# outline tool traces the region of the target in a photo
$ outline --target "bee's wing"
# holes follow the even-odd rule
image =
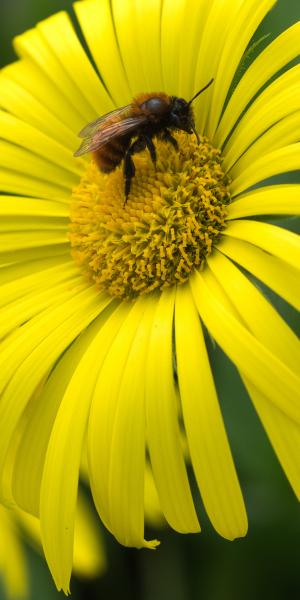
[[[112,117],[126,115],[130,110],[132,105],[130,104],[123,107],[115,109],[112,111],[100,117],[86,125],[79,133],[78,136],[82,138],[89,137],[93,136],[93,135],[98,129],[102,125],[104,126],[106,121],[110,120]]]
[[[107,125],[103,125],[96,129],[94,135],[87,137],[82,143],[78,149],[74,154],[75,157],[98,150],[114,138],[123,136],[133,131],[142,124],[147,121],[147,117],[142,114],[132,117],[128,117],[117,122],[114,122]]]

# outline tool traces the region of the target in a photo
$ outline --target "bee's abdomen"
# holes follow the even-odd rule
[[[100,170],[107,173],[113,171],[121,162],[128,147],[129,143],[128,138],[124,139],[119,138],[112,140],[100,149],[93,153],[96,162]]]

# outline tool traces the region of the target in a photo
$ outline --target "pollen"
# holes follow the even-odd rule
[[[229,181],[222,168],[221,152],[202,136],[199,145],[192,135],[179,132],[176,136],[179,150],[175,150],[166,142],[156,141],[157,163],[155,168],[146,150],[134,156],[136,172],[131,184],[130,194],[126,205],[124,195],[124,178],[121,166],[109,174],[102,173],[93,161],[89,163],[80,183],[73,191],[70,216],[69,236],[73,258],[89,279],[100,289],[106,290],[111,296],[128,299],[160,289],[184,283],[196,267],[201,270],[218,241],[221,231],[226,227],[227,206],[230,202]]]

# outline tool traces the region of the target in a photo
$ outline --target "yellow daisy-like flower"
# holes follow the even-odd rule
[[[40,527],[38,519],[21,510],[9,510],[0,506],[0,528],[1,532],[0,555],[0,575],[3,581],[8,598],[30,598],[30,590],[29,578],[24,546],[24,539],[37,550],[41,551]],[[89,506],[82,494],[80,494],[76,517],[73,564],[73,571],[76,576],[87,578],[99,577],[103,572],[106,566],[105,553],[100,541],[99,532]]]
[[[25,416],[9,483],[0,481],[1,498],[40,516],[43,546],[58,589],[68,590],[72,561],[73,534],[79,469],[83,447],[87,444],[89,480],[97,510],[106,527],[125,545],[154,548],[157,542],[144,540],[144,476],[146,460],[150,462],[162,510],[167,521],[177,532],[196,532],[200,529],[185,465],[191,462],[207,514],[217,532],[229,540],[246,534],[246,512],[223,421],[203,331],[203,325],[236,366],[295,493],[300,494],[300,415],[299,346],[295,335],[248,276],[253,275],[298,309],[300,246],[296,234],[258,219],[262,216],[300,214],[299,185],[265,185],[268,177],[300,168],[299,64],[282,71],[300,52],[300,23],[295,24],[270,43],[251,64],[233,90],[231,84],[259,24],[274,4],[274,0],[131,0],[81,0],[74,7],[87,49],[79,40],[68,16],[62,11],[14,40],[19,59],[0,73],[1,183],[1,214],[5,229],[1,241],[3,319],[2,323],[0,431],[0,470],[2,474],[21,419]],[[124,207],[122,168],[103,175],[90,160],[72,157],[78,145],[77,131],[99,116],[127,104],[140,92],[163,92],[188,100],[213,77],[215,82],[193,103],[200,145],[191,134],[177,134],[178,152],[161,140],[156,143],[158,160],[156,171],[146,151],[134,157],[136,171],[128,201]]]

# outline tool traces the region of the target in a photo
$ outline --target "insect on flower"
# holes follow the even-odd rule
[[[86,153],[92,152],[99,169],[104,172],[108,173],[114,170],[124,158],[125,200],[126,204],[130,191],[131,181],[135,174],[135,167],[132,157],[135,153],[148,149],[154,165],[156,164],[156,149],[153,141],[153,137],[159,138],[164,141],[168,142],[178,151],[178,145],[176,139],[171,135],[170,130],[182,130],[190,134],[195,133],[199,144],[199,137],[195,127],[193,112],[191,104],[196,98],[212,84],[213,78],[208,84],[195,94],[190,101],[174,96],[169,96],[164,93],[143,93],[134,98],[131,104],[114,110],[98,118],[84,127],[79,133],[79,137],[85,138],[73,156],[80,156]]]

